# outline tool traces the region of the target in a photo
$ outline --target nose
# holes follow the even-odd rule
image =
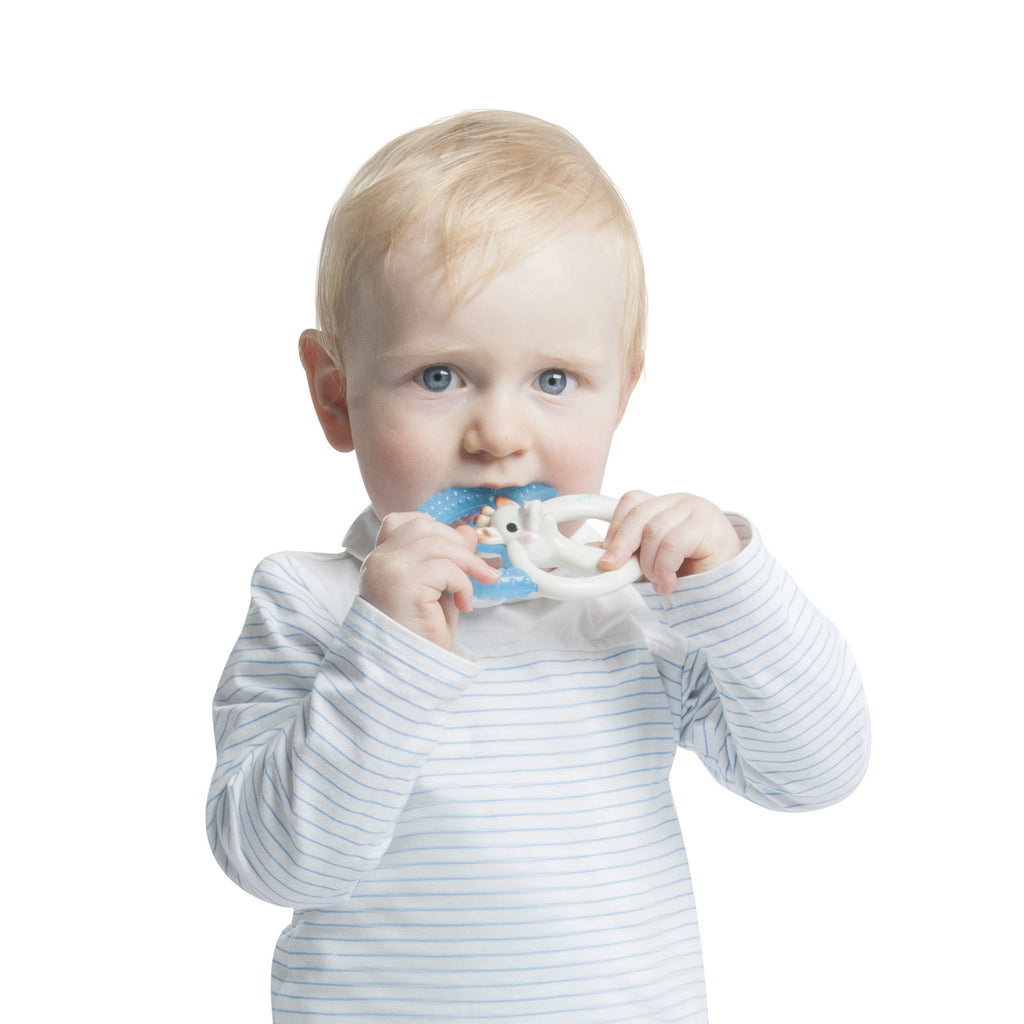
[[[467,423],[463,440],[464,451],[473,455],[484,455],[494,458],[507,458],[525,453],[531,446],[529,416],[513,402],[492,397],[476,404]]]

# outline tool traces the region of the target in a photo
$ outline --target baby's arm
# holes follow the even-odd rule
[[[365,560],[360,578],[359,593],[366,601],[411,631],[447,650],[451,650],[459,611],[469,611],[472,606],[472,578],[484,583],[494,583],[501,573],[475,553],[476,533],[470,526],[453,529],[421,513],[394,513],[384,518],[374,549]]]
[[[740,554],[698,574],[688,574],[685,559],[679,576],[640,587],[643,598],[668,632],[652,646],[676,715],[679,745],[694,750],[720,783],[754,802],[775,809],[812,809],[833,803],[852,793],[866,770],[870,743],[868,712],[855,661],[841,634],[806,598],[766,550],[756,532],[739,517],[724,517],[739,541]],[[679,558],[677,544],[690,549],[690,542],[671,537],[673,531],[649,530],[650,551],[672,550],[670,563]],[[697,498],[690,517],[685,516],[678,532],[685,535],[692,520],[717,517]],[[656,574],[648,557],[646,573]],[[710,531],[694,530],[698,539]]]
[[[444,728],[449,706],[477,675],[473,663],[426,643],[357,597],[342,621],[317,588],[355,587],[354,573],[328,575],[307,562],[317,556],[278,555],[264,561],[254,575],[250,615],[223,674],[213,709],[219,763],[210,789],[208,828],[211,845],[221,866],[241,887],[267,901],[287,906],[327,901],[346,896],[387,850],[397,817]]]
[[[599,564],[602,569],[613,570],[624,564],[629,557],[636,553],[645,576],[660,594],[669,594],[674,588],[678,578],[704,572],[725,563],[739,554],[742,546],[734,526],[721,510],[707,500],[687,494],[652,495],[642,491],[633,491],[626,494],[619,502],[608,529],[605,540],[606,552]]]

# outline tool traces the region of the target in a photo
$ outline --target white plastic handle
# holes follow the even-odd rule
[[[526,573],[536,585],[538,593],[549,598],[568,600],[604,596],[640,579],[642,575],[638,561],[634,556],[617,570],[603,571],[597,567],[604,549],[576,542],[562,535],[558,528],[560,523],[576,520],[595,519],[610,522],[617,504],[615,499],[599,495],[565,495],[543,501],[534,499],[520,505],[511,502],[499,505],[489,515],[490,523],[478,532],[484,542],[504,544],[511,564]],[[575,576],[555,575],[554,569],[570,570]]]

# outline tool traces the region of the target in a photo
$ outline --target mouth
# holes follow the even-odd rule
[[[418,511],[428,514],[441,521],[450,523],[470,514],[476,514],[484,505],[493,504],[498,497],[506,497],[518,504],[523,504],[532,499],[546,500],[556,496],[558,492],[554,488],[538,483],[524,485],[496,485],[487,484],[473,487],[463,486],[449,488],[418,507]]]
[[[517,481],[495,481],[486,481],[473,487],[481,489],[485,489],[501,493],[517,491],[524,491],[533,488],[543,488],[550,489],[547,485],[539,481],[529,481],[525,482]]]

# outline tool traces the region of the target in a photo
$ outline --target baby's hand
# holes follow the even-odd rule
[[[473,552],[477,538],[474,530],[467,526],[452,528],[420,513],[395,513],[384,517],[375,548],[363,563],[358,591],[365,600],[408,629],[448,650],[452,648],[458,612],[472,609],[472,578],[484,583],[494,583],[501,573]]]
[[[600,568],[608,570],[618,568],[632,555],[637,554],[642,572],[660,594],[668,594],[673,590],[678,577],[704,572],[733,558],[741,551],[741,543],[732,524],[720,509],[704,499],[689,494],[673,494],[657,497],[641,491],[633,491],[622,497],[615,510],[604,541],[606,551],[599,563]]]

